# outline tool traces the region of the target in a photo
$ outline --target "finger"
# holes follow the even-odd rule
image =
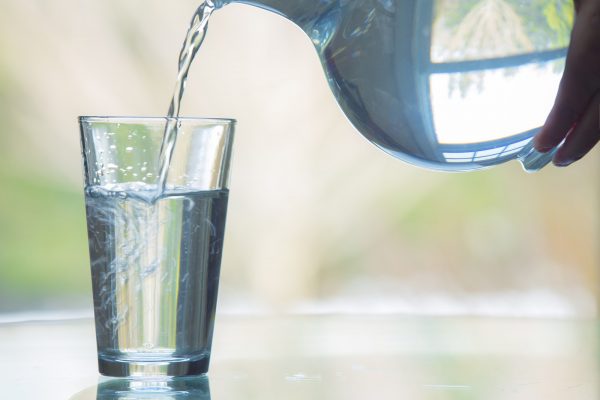
[[[541,152],[546,152],[557,146],[565,137],[583,113],[589,101],[589,97],[584,94],[587,90],[585,83],[575,76],[565,71],[558,93],[555,103],[543,127],[534,139],[535,149]]]
[[[569,49],[567,56],[566,65],[555,103],[542,129],[535,138],[534,143],[537,150],[545,153],[560,143],[585,111],[593,95],[600,87],[600,21],[598,17],[600,10],[600,0],[587,1],[583,1],[578,4],[580,11],[576,19]]]
[[[588,72],[583,72],[578,64],[589,62],[581,57],[576,57],[575,51],[569,50],[569,54],[567,60],[567,64],[559,89],[555,103],[542,129],[536,136],[534,140],[534,144],[537,150],[541,152],[546,152],[557,146],[566,136],[585,111],[596,89],[592,83],[594,76],[592,71]]]
[[[567,136],[564,143],[558,150],[553,159],[553,163],[558,166],[567,166],[580,159],[586,154],[597,144],[600,139],[600,91],[598,91],[588,106],[584,114],[574,128]]]

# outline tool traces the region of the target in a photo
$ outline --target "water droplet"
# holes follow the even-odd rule
[[[127,166],[126,169],[128,171],[130,171],[134,168],[131,166]]]
[[[110,145],[109,147],[111,150],[115,150],[116,149],[116,145],[112,144],[114,145]]]
[[[135,148],[128,146],[130,147],[126,147],[126,152],[131,153],[134,149]]]

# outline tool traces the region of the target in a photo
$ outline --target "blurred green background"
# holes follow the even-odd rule
[[[366,142],[348,123],[331,96],[310,40],[283,18],[247,6],[231,5],[214,14],[206,41],[192,69],[183,108],[183,115],[233,117],[239,120],[232,173],[231,194],[219,306],[222,312],[369,312],[570,317],[588,317],[596,314],[598,294],[600,177],[598,150],[566,170],[549,167],[534,175],[525,174],[515,161],[483,172],[448,174],[422,170],[393,159]],[[91,289],[86,239],[77,115],[165,115],[175,77],[178,51],[196,1],[120,0],[35,0],[27,1],[7,0],[0,17],[0,312],[31,310],[91,310]]]

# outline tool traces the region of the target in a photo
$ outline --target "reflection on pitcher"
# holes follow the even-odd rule
[[[332,91],[345,114],[362,135],[389,154],[416,165],[434,169],[457,171],[477,169],[498,164],[513,159],[520,159],[527,170],[538,170],[550,161],[553,152],[544,155],[535,151],[531,142],[551,109],[562,73],[573,20],[572,0],[544,0],[533,2],[517,0],[375,0],[353,1],[325,0],[213,0],[216,9],[231,3],[243,3],[266,9],[281,15],[301,27],[314,43]]]

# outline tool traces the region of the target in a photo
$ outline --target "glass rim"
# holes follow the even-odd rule
[[[78,116],[78,122],[106,122],[125,123],[129,121],[133,121],[142,122],[140,121],[155,122],[173,120],[185,122],[211,123],[226,124],[236,124],[237,120],[231,118],[209,117],[182,117],[154,116],[93,116],[86,115],[82,116]]]

